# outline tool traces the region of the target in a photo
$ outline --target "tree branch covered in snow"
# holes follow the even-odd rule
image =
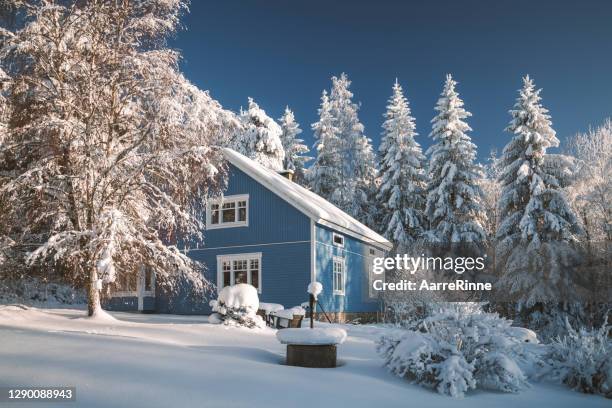
[[[187,3],[180,0],[153,0],[129,3],[94,0],[87,2],[30,2],[25,25],[4,42],[1,52],[3,68],[12,79],[7,95],[12,109],[6,139],[0,152],[0,165],[12,175],[1,187],[0,195],[11,204],[11,211],[22,214],[26,239],[41,244],[27,257],[28,263],[61,262],[88,279],[92,289],[98,279],[113,283],[118,273],[137,274],[142,266],[151,268],[162,282],[171,287],[175,276],[187,276],[200,294],[210,285],[203,280],[197,264],[169,244],[179,233],[201,239],[201,203],[209,193],[221,187],[224,171],[220,155],[213,147],[231,116],[211,97],[188,82],[178,70],[179,53],[164,47],[165,38],[176,29]],[[90,315],[99,304],[97,291],[90,291]]]

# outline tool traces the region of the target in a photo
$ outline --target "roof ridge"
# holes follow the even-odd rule
[[[285,201],[316,222],[332,228],[338,229],[363,241],[380,245],[389,249],[393,246],[389,241],[327,200],[315,193],[269,169],[244,155],[230,148],[222,148],[225,159],[234,165]],[[316,201],[312,203],[303,200]]]

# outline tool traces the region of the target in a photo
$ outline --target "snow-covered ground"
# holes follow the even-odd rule
[[[609,407],[609,401],[601,397],[581,394],[557,385],[537,384],[521,394],[478,392],[469,394],[463,399],[453,399],[408,383],[387,373],[375,351],[374,341],[383,329],[375,326],[341,326],[348,331],[348,338],[338,349],[341,367],[334,369],[314,369],[283,366],[285,349],[275,337],[276,330],[269,329],[253,330],[208,324],[206,316],[189,317],[183,316],[112,313],[116,319],[86,319],[82,310],[66,309],[25,309],[18,306],[0,306],[0,386],[77,386],[77,402],[65,404],[71,407],[279,407],[343,406],[348,408],[365,407],[548,407]],[[31,403],[32,407],[45,407],[45,403]],[[19,407],[30,406],[20,402]]]

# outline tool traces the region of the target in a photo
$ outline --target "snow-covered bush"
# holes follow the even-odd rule
[[[583,329],[576,331],[568,325],[568,335],[553,342],[546,359],[552,369],[552,376],[561,381],[572,389],[586,393],[600,394],[612,399],[612,342],[609,337],[612,326],[608,325],[606,320],[601,328],[591,330]]]
[[[518,331],[511,327],[512,321],[500,317],[496,314],[483,312],[463,304],[453,308],[448,308],[424,319],[411,330],[397,330],[383,336],[378,343],[378,351],[385,360],[385,364],[392,373],[421,385],[435,389],[440,393],[461,398],[468,390],[477,388],[496,390],[506,392],[517,392],[527,386],[527,378],[522,367],[532,366],[537,360],[536,356],[525,347],[525,343],[536,342],[532,332],[526,338],[525,331]]]
[[[264,327],[265,323],[261,317],[256,314],[259,307],[259,301],[256,287],[248,284],[238,284],[231,286],[226,286],[220,292],[217,300],[210,301],[210,305],[214,312],[209,318],[209,323],[223,323],[227,325],[244,326],[249,328]]]

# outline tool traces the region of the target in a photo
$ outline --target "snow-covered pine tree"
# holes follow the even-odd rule
[[[339,170],[340,176],[340,183],[333,191],[330,197],[326,197],[339,207],[362,222],[371,223],[370,213],[375,186],[374,181],[376,177],[375,157],[371,142],[364,133],[364,126],[360,121],[358,115],[359,106],[352,101],[353,94],[349,89],[351,82],[343,72],[339,77],[332,77],[332,88],[330,94],[330,111],[337,134],[339,153],[341,157]]]
[[[331,108],[327,91],[322,92],[320,107],[318,111],[319,115],[319,120],[311,125],[315,142],[314,147],[316,151],[316,156],[314,162],[307,172],[307,176],[311,190],[317,194],[329,200],[337,187],[341,182],[341,170],[342,166],[341,143],[337,135],[334,120],[331,114]]]
[[[526,75],[514,107],[510,112],[512,119],[507,129],[513,136],[504,149],[500,164],[502,191],[499,207],[500,221],[497,233],[496,259],[504,273],[499,286],[507,289],[510,294],[518,297],[519,301],[528,305],[553,300],[570,300],[573,292],[571,274],[571,265],[576,255],[569,243],[575,240],[579,229],[575,216],[569,206],[562,188],[564,171],[562,167],[567,166],[567,161],[558,155],[548,156],[546,149],[558,146],[559,142],[553,129],[548,111],[541,105],[540,90],[536,90],[533,81]]]
[[[376,197],[376,201],[380,207],[379,214],[380,225],[379,230],[391,241],[395,244],[398,252],[405,251],[410,244],[421,237],[426,226],[424,217],[426,178],[424,170],[425,157],[419,144],[415,141],[416,131],[415,121],[411,114],[409,104],[397,79],[393,88],[393,93],[388,102],[379,151],[379,172],[381,183]]]
[[[501,196],[501,185],[499,181],[500,167],[500,159],[497,155],[496,151],[491,151],[487,162],[484,166],[484,176],[480,182],[481,188],[483,192],[483,205],[486,216],[486,220],[484,226],[489,242],[494,242],[495,240],[497,226],[499,222],[498,212],[499,208],[499,200]]]
[[[306,185],[305,174],[305,163],[313,158],[307,156],[309,149],[298,136],[302,131],[295,119],[294,113],[287,106],[282,117],[279,120],[282,132],[281,135],[281,140],[285,154],[285,158],[283,163],[284,169],[286,169],[294,171],[294,181],[302,185]]]
[[[280,126],[270,117],[258,105],[250,96],[248,99],[248,109],[240,112],[240,118],[242,125],[235,137],[233,148],[266,167],[276,171],[283,170],[283,162],[285,158],[285,153],[281,139],[282,130]]]
[[[443,90],[435,108],[438,113],[432,121],[432,131],[430,135],[435,143],[426,151],[429,156],[429,174],[430,178],[427,189],[426,213],[430,224],[426,240],[439,244],[472,243],[479,244],[487,238],[482,224],[485,218],[481,202],[482,193],[479,184],[482,173],[481,167],[474,163],[476,155],[476,147],[467,134],[471,129],[465,121],[471,114],[463,108],[464,103],[455,89],[456,83],[448,74]]]
[[[100,285],[113,283],[118,275],[137,276],[143,266],[153,271],[159,283],[171,292],[179,290],[178,282],[190,281],[195,295],[204,292],[210,285],[203,277],[200,265],[167,243],[178,235],[200,239],[203,226],[199,215],[200,203],[219,186],[223,168],[221,155],[211,145],[225,129],[222,124],[227,115],[217,102],[188,82],[178,70],[179,53],[164,46],[165,39],[174,32],[187,5],[184,1],[149,0],[137,2],[93,1],[17,2],[28,7],[19,11],[21,25],[12,32],[4,31],[1,66],[13,80],[7,91],[11,117],[0,156],[0,165],[10,165],[10,178],[0,186],[0,194],[29,234],[22,234],[20,245],[37,245],[27,258],[28,263],[46,263],[66,267],[77,282],[86,282],[88,287],[89,315],[100,312]]]

